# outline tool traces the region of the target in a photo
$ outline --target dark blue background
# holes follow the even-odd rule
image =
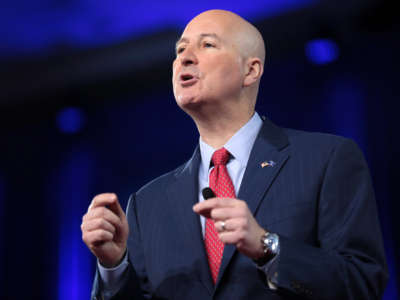
[[[400,260],[400,223],[397,213],[397,170],[400,165],[397,102],[400,96],[399,77],[399,23],[394,13],[393,1],[258,1],[233,3],[229,1],[195,3],[154,1],[112,2],[86,1],[19,1],[0,5],[0,141],[1,145],[0,166],[0,299],[88,299],[96,262],[81,240],[80,222],[93,196],[102,192],[116,192],[125,208],[128,195],[153,178],[174,168],[189,158],[198,140],[198,134],[192,120],[176,106],[171,87],[171,64],[174,54],[174,44],[186,22],[204,9],[217,7],[235,10],[255,23],[268,41],[269,59],[261,85],[257,111],[281,126],[343,135],[354,139],[361,147],[369,163],[375,189],[391,278],[384,299],[398,299]]]

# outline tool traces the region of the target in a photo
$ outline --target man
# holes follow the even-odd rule
[[[193,118],[200,135],[200,142],[191,159],[177,169],[154,180],[131,196],[125,215],[119,204],[115,194],[100,194],[94,198],[82,221],[83,240],[98,259],[98,268],[92,294],[93,299],[373,299],[381,298],[387,280],[385,259],[373,193],[367,167],[360,151],[352,141],[336,136],[304,132],[279,128],[266,119],[262,120],[254,110],[265,58],[264,42],[258,30],[240,17],[228,11],[212,10],[198,15],[186,27],[176,46],[176,58],[173,64],[173,90],[178,105]],[[202,192],[209,185],[211,191]]]

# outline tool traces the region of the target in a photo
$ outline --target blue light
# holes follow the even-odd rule
[[[85,122],[85,116],[83,112],[80,108],[68,107],[70,108],[65,108],[62,110],[58,112],[56,120],[59,130],[64,133],[71,134],[79,132],[83,127]]]
[[[339,53],[339,48],[333,40],[329,39],[317,39],[308,42],[305,46],[305,53],[308,59],[313,63],[319,65],[324,65],[330,63],[338,59]]]
[[[327,90],[328,94],[324,103],[326,106],[327,116],[329,116],[333,132],[337,134],[345,136],[354,139],[362,149],[367,149],[367,134],[366,130],[367,126],[365,122],[366,118],[366,95],[364,83],[351,76],[342,76],[338,77],[327,83]]]
[[[74,152],[67,152],[63,154],[62,162],[54,172],[48,185],[50,196],[48,199],[57,199],[57,210],[53,211],[57,214],[58,221],[57,226],[59,239],[58,250],[58,300],[77,299],[89,299],[91,286],[93,279],[93,270],[95,269],[92,263],[94,260],[89,250],[82,241],[80,226],[83,215],[86,211],[92,197],[94,170],[93,154],[82,144],[74,144]]]
[[[149,11],[149,2],[144,0],[130,1],[56,1],[40,0],[33,2],[29,0],[19,0],[17,6],[11,1],[3,1],[0,8],[0,55],[29,54],[39,52],[49,52],[56,46],[81,47],[96,46],[113,43],[166,29],[173,29],[182,28],[189,20],[202,11],[218,7],[224,9],[231,10],[252,21],[281,14],[313,4],[321,0],[272,0],[234,1],[230,0],[177,1],[152,0],[152,7],[156,8]],[[9,28],[15,28],[15,33],[11,35]],[[2,27],[6,30],[1,32]]]

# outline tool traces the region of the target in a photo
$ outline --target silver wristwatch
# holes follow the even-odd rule
[[[279,237],[278,235],[274,233],[266,232],[267,233],[263,234],[260,240],[262,245],[264,254],[261,258],[254,260],[257,265],[262,266],[277,255],[279,252]]]

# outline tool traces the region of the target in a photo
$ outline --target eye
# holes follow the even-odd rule
[[[185,49],[184,47],[178,47],[176,51],[177,55],[178,54],[182,53]]]
[[[203,46],[207,48],[215,47],[213,43],[208,42],[204,42]]]

